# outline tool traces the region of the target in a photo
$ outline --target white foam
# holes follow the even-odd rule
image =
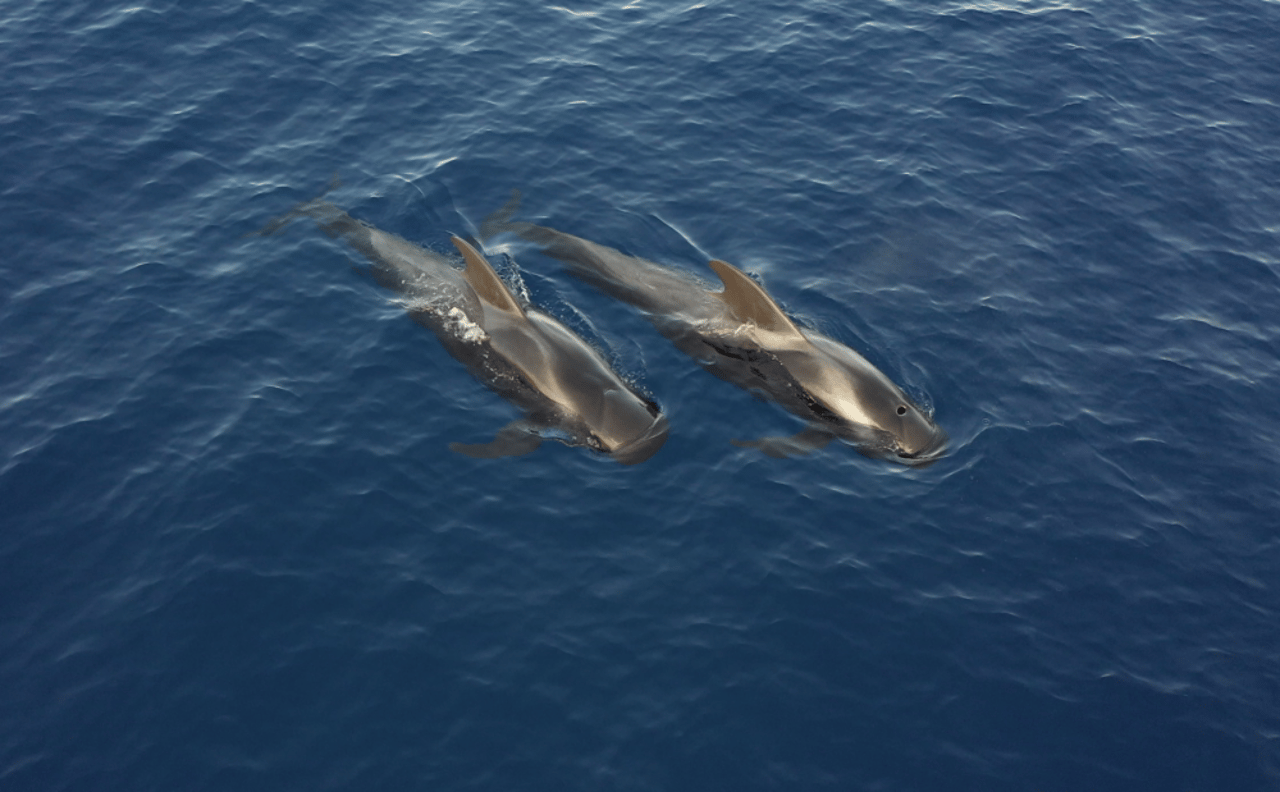
[[[473,322],[461,308],[455,306],[449,309],[446,315],[448,319],[448,326],[455,335],[462,340],[469,343],[479,343],[487,340],[488,336],[482,328]]]

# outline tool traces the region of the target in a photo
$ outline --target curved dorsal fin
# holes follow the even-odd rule
[[[499,277],[488,262],[471,244],[455,236],[450,239],[462,255],[467,265],[463,276],[483,301],[501,310],[523,316],[525,312],[507,286]]]
[[[759,327],[772,332],[802,334],[790,319],[760,285],[736,267],[721,260],[713,260],[708,263],[724,283],[724,290],[718,294],[739,320],[753,323]]]

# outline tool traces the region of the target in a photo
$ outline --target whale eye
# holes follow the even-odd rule
[[[897,415],[901,416],[906,414],[907,410],[906,406],[900,404],[897,408]]]

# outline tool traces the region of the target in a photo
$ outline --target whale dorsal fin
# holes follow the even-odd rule
[[[501,310],[523,316],[525,312],[516,299],[488,262],[471,244],[455,236],[450,239],[462,255],[467,265],[463,276],[483,301]]]
[[[803,335],[790,319],[757,282],[732,265],[721,260],[713,260],[708,263],[724,283],[724,290],[718,294],[739,320],[753,323],[763,329],[774,332]]]

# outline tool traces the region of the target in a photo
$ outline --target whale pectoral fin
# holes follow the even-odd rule
[[[481,299],[499,309],[522,317],[526,314],[519,303],[506,285],[492,268],[488,262],[471,244],[454,235],[452,242],[462,255],[466,263],[464,277]]]
[[[492,459],[501,457],[525,455],[535,450],[542,444],[542,438],[532,431],[527,421],[521,420],[509,424],[498,432],[492,441],[482,444],[449,443],[449,447],[451,451],[476,459]]]
[[[742,440],[734,439],[730,441],[736,446],[744,448],[755,448],[772,458],[780,459],[795,456],[804,456],[822,449],[833,439],[834,435],[824,427],[811,426],[801,432],[789,437],[777,436],[760,438],[756,440]]]
[[[753,323],[763,329],[779,333],[791,333],[802,335],[791,320],[761,286],[742,271],[730,264],[721,260],[713,260],[708,263],[724,283],[724,290],[718,295],[740,321]]]

